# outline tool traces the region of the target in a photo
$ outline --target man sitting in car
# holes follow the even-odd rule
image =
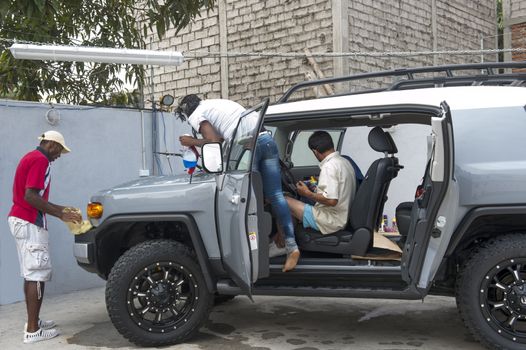
[[[336,151],[330,134],[324,131],[316,131],[309,137],[308,145],[320,163],[320,172],[317,186],[314,192],[309,189],[306,184],[300,181],[296,184],[298,195],[314,202],[314,206],[293,198],[286,197],[292,216],[303,222],[304,228],[312,228],[324,234],[329,234],[343,229],[347,223],[349,207],[356,191],[356,179],[354,170],[350,162],[344,158]]]

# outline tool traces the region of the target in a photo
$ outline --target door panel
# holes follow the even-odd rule
[[[458,187],[454,178],[454,144],[451,113],[448,105],[444,101],[441,105],[443,111],[442,116],[432,118],[432,143],[430,159],[427,165],[422,186],[424,192],[414,202],[407,242],[406,242],[402,259],[402,276],[406,282],[417,286],[418,288],[427,289],[436,273],[453,231],[455,209],[458,205]]]
[[[249,185],[249,172],[226,174],[222,190],[218,192],[218,209],[217,213],[219,230],[221,239],[221,246],[222,256],[225,267],[236,284],[245,291],[249,289],[251,281],[251,268],[249,252],[247,244],[247,234],[245,226],[247,207],[247,193],[245,192]]]
[[[433,130],[438,135],[433,158],[431,172],[431,181],[442,181],[444,188],[444,195],[437,213],[434,216],[434,220],[429,224],[432,224],[432,233],[427,248],[418,284],[418,288],[428,288],[439,267],[454,230],[455,215],[458,207],[459,199],[459,192],[458,185],[454,176],[454,136],[450,109],[446,102],[442,102],[441,106],[444,111],[442,121],[433,120],[432,126]]]
[[[257,106],[243,113],[239,121],[235,132],[231,140],[226,140],[228,149],[226,172],[223,176],[222,187],[217,190],[216,221],[219,232],[221,250],[224,266],[236,284],[250,297],[252,284],[257,280],[258,268],[258,241],[257,208],[255,204],[255,198],[251,198],[253,193],[251,181],[251,170],[256,141],[268,103],[268,99]]]

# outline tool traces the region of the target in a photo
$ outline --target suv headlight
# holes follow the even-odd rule
[[[101,203],[93,202],[89,202],[87,208],[87,214],[88,218],[93,219],[100,219],[103,213],[103,206]]]

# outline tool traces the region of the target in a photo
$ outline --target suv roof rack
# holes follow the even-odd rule
[[[401,78],[384,88],[368,89],[355,92],[351,91],[339,94],[329,95],[333,96],[347,95],[394,90],[400,90],[452,86],[491,85],[526,86],[526,61],[519,62],[497,62],[435,66],[422,67],[416,68],[406,68],[359,74],[348,76],[321,79],[301,82],[288,89],[277,102],[278,104],[288,102],[291,95],[296,92],[305,88],[327,84],[338,83],[363,80],[371,78],[392,77],[399,77]],[[464,70],[480,70],[482,74],[464,75],[454,74]],[[414,75],[422,73],[441,73],[446,75],[441,76],[425,77],[419,78]],[[512,73],[500,73],[500,69],[525,69],[524,71]]]

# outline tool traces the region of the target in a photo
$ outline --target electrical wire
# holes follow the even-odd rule
[[[463,50],[439,50],[435,51],[431,50],[419,51],[363,51],[341,52],[313,52],[308,54],[295,52],[239,52],[231,51],[225,52],[203,51],[188,51],[183,53],[184,56],[199,58],[212,57],[269,57],[292,58],[319,57],[333,58],[340,57],[404,57],[423,56],[446,55],[470,55],[493,54],[511,52],[526,52],[526,48],[511,48],[507,49],[485,49]]]

